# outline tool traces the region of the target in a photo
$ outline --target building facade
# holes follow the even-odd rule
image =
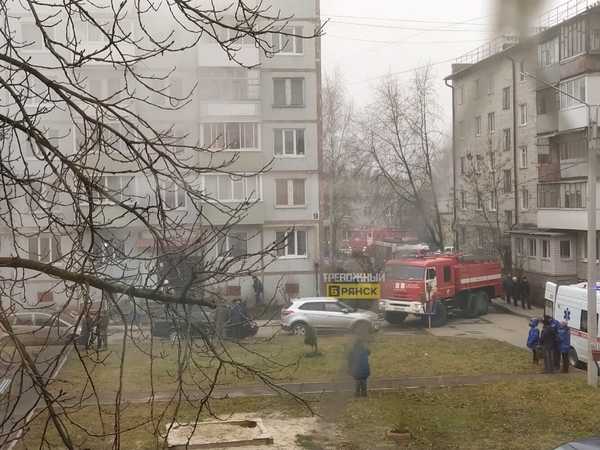
[[[455,233],[458,247],[468,252],[491,246],[489,237],[496,229],[510,256],[504,263],[508,270],[527,274],[534,289],[535,297],[541,299],[545,280],[570,281],[585,278],[587,267],[586,237],[587,217],[585,209],[587,205],[588,111],[586,104],[599,104],[600,91],[600,8],[591,6],[572,10],[569,16],[561,9],[540,19],[540,26],[531,37],[523,38],[518,42],[514,38],[495,41],[473,55],[468,55],[453,66],[453,73],[448,77],[454,92],[453,110],[454,128]],[[494,189],[481,189],[484,198],[478,199],[477,187],[485,186],[488,178],[493,179],[492,186],[499,185],[497,202],[491,199]],[[493,227],[486,226],[488,212],[498,219]],[[489,157],[496,159],[486,167],[482,162]]]
[[[268,57],[250,41],[242,40],[235,56],[247,69],[231,59],[214,40],[202,38],[196,45],[179,54],[166,54],[146,60],[149,82],[154,89],[167,93],[171,100],[152,91],[146,94],[153,104],[168,107],[175,97],[183,99],[177,109],[160,113],[142,101],[132,102],[131,107],[157,129],[172,129],[180,144],[210,148],[214,153],[200,155],[196,164],[217,167],[228,160],[227,175],[216,171],[189,181],[190,185],[219,201],[206,203],[200,211],[190,205],[183,188],[164,184],[170,218],[186,223],[219,229],[231,220],[228,208],[232,211],[243,202],[252,201],[252,205],[216,244],[209,247],[202,257],[216,260],[235,254],[255,254],[277,241],[286,241],[273,257],[266,260],[256,275],[263,281],[265,300],[318,294],[320,166],[321,155],[320,132],[320,39],[306,39],[275,34],[268,37],[275,54]],[[30,208],[24,207],[23,230],[32,232],[30,238],[25,231],[18,239],[7,228],[2,235],[1,254],[21,254],[40,261],[53,261],[59,254],[68,252],[69,240],[54,233],[43,233]],[[107,241],[118,242],[122,254],[142,254],[153,247],[153,235],[135,223],[118,223],[119,206],[106,206],[103,226]],[[272,2],[284,17],[291,17],[283,32],[311,36],[320,25],[320,0],[277,0]],[[44,118],[44,128],[65,154],[76,154],[80,149],[80,131],[67,112],[56,110]],[[108,63],[87,64],[82,70],[90,94],[108,98],[124,87],[124,77]],[[53,58],[42,44],[41,37],[29,12],[15,5],[13,28],[19,37],[33,43],[21,51],[40,65]],[[110,174],[110,166],[103,182],[120,196],[129,196],[139,202],[147,201],[155,192],[144,175]],[[53,288],[55,280],[41,273],[27,281],[17,296],[30,305],[40,302],[62,302],[65,296]],[[223,297],[247,299],[251,305],[254,298],[253,280],[246,275],[218,286]],[[43,172],[44,162],[32,146],[21,162],[26,170]],[[76,23],[87,48],[102,47],[103,36],[85,34],[86,24]],[[135,35],[138,31],[134,14],[123,20]],[[129,267],[131,273],[140,272],[138,267]],[[158,16],[153,24],[160,27]]]

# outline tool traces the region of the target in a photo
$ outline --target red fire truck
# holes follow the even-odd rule
[[[430,314],[432,326],[443,326],[447,321],[449,309],[456,308],[461,309],[468,318],[487,314],[489,299],[503,295],[500,263],[493,261],[472,260],[459,255],[433,255],[413,258],[391,260],[386,263],[380,303],[380,308],[383,312],[387,321],[395,324],[402,323],[409,313],[426,318]]]

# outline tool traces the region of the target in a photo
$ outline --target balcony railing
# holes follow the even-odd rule
[[[556,209],[560,208],[571,209],[580,209],[585,208],[587,195],[587,182],[572,182],[570,183],[558,183],[538,184],[538,209]]]
[[[594,7],[600,4],[600,2],[596,0],[569,0],[549,10],[540,16],[537,26],[542,30],[553,27]]]

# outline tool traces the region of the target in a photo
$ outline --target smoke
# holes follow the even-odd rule
[[[495,17],[494,30],[497,34],[504,34],[522,36],[532,35],[531,30],[536,27],[537,19],[542,12],[545,2],[542,0],[494,0],[494,5],[492,9]]]

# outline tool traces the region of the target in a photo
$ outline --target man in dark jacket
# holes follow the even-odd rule
[[[530,320],[530,325],[529,323],[530,329],[528,335],[527,342],[526,344],[528,348],[532,350],[533,356],[533,363],[538,365],[539,359],[538,349],[540,337],[540,333],[538,328],[539,320],[534,318]]]
[[[253,282],[253,289],[255,293],[255,298],[256,306],[262,305],[263,301],[264,301],[263,292],[264,292],[263,285],[260,279],[255,275],[252,276]]]
[[[505,300],[507,304],[511,304],[511,298],[513,294],[514,285],[512,279],[511,274],[506,274],[503,280],[503,288],[505,292]]]
[[[370,375],[369,357],[370,353],[363,339],[357,339],[354,344],[348,358],[348,362],[350,374],[356,380],[356,389],[355,393],[356,397],[367,397],[367,380]]]
[[[553,373],[555,368],[554,357],[555,359],[555,352],[557,337],[555,329],[551,325],[551,318],[545,315],[544,319],[542,333],[541,331],[540,343],[544,352],[544,373]]]
[[[550,317],[550,325],[553,329],[555,333],[555,339],[554,356],[553,360],[555,369],[558,370],[560,369],[560,360],[561,356],[560,347],[560,342],[558,334],[558,328],[560,324],[556,319]]]
[[[523,276],[520,281],[520,287],[519,291],[521,300],[521,305],[523,309],[531,309],[530,296],[530,286],[527,277]]]
[[[567,324],[568,323],[564,321],[559,324],[558,328],[559,348],[561,356],[562,364],[562,372],[567,373],[569,369],[569,362],[570,340],[570,330]]]

